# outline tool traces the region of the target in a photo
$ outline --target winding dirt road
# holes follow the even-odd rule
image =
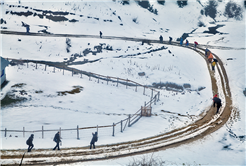
[[[203,137],[212,133],[222,127],[230,118],[232,107],[232,102],[230,89],[227,74],[222,62],[218,56],[213,54],[218,61],[216,70],[218,71],[220,77],[216,77],[212,71],[210,65],[204,55],[204,48],[203,50],[200,45],[196,50],[190,47],[183,49],[191,49],[197,52],[198,55],[203,57],[206,62],[211,77],[213,94],[218,93],[222,100],[223,101],[221,110],[219,115],[215,115],[216,110],[213,106],[208,110],[200,115],[200,119],[187,126],[159,135],[138,140],[126,142],[122,142],[115,144],[98,146],[97,149],[91,150],[87,149],[87,147],[69,148],[62,149],[61,151],[56,152],[49,149],[37,149],[31,153],[27,153],[23,161],[23,165],[40,165],[59,164],[97,160],[106,160],[112,158],[124,157],[139,154],[158,151],[188,143],[203,138]],[[17,163],[11,165],[15,165],[20,163],[23,154],[26,150],[1,150],[1,161],[12,161]],[[33,36],[58,37],[94,38],[99,38],[99,36],[87,35],[51,34],[31,33],[28,35]],[[150,40],[137,38],[115,37],[105,36],[104,39],[127,40],[141,42],[144,40],[150,41],[152,43],[159,43],[159,40]],[[1,31],[1,35],[26,35],[28,34],[21,32]],[[221,47],[221,49],[232,49],[228,47]],[[179,46],[178,43],[173,42],[173,45]],[[168,44],[168,42],[164,40],[163,44]],[[209,48],[215,48],[212,46],[205,46]]]

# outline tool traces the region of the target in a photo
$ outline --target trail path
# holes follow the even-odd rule
[[[213,94],[215,94],[219,92],[220,96],[224,96],[222,106],[219,115],[215,115],[216,110],[213,106],[206,112],[202,113],[202,118],[187,126],[162,134],[138,140],[126,142],[121,142],[114,144],[97,146],[97,149],[91,150],[87,149],[87,147],[67,148],[63,149],[60,151],[52,151],[49,149],[37,149],[31,153],[27,153],[23,161],[23,165],[40,165],[59,164],[97,160],[106,160],[111,158],[124,157],[129,156],[162,150],[169,148],[176,147],[180,145],[192,142],[212,133],[222,127],[227,122],[231,115],[232,105],[231,93],[227,74],[222,62],[217,55],[213,54],[218,61],[216,70],[218,70],[219,78],[215,78],[214,74],[211,70],[210,65],[204,55],[204,46],[199,46],[196,51],[192,47],[184,48],[185,49],[191,49],[197,52],[199,56],[202,56],[207,63],[208,70],[210,74],[212,86]],[[99,36],[89,35],[50,34],[32,33],[28,34],[21,32],[1,31],[1,34],[8,35],[25,35],[34,36],[57,37],[65,37],[88,38],[99,38]],[[6,162],[10,161],[17,163],[12,165],[19,164],[25,150],[1,150],[1,160]],[[137,38],[104,36],[103,39],[126,40],[139,42],[146,41],[150,41],[150,43],[159,43],[159,40],[153,40]],[[237,48],[213,46],[206,46],[207,48],[230,49],[246,49],[244,48]],[[172,45],[179,46],[179,43],[173,42]],[[168,41],[164,41],[163,44],[168,44]]]

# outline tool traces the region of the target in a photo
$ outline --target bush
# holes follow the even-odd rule
[[[165,4],[165,0],[157,0],[158,4],[164,5]]]
[[[178,0],[177,3],[180,8],[182,8],[187,5],[187,0],[183,1]]]
[[[139,6],[140,6],[150,11],[150,12],[155,14],[158,15],[158,13],[157,9],[153,9],[153,4],[151,7],[149,1],[147,0],[148,1],[144,0],[141,0],[143,1],[138,1]]]
[[[201,21],[199,21],[198,24],[199,27],[205,27],[205,24]]]
[[[165,165],[165,161],[162,161],[161,159],[154,157],[153,158],[153,154],[150,158],[148,156],[144,156],[139,160],[135,160],[133,157],[133,161],[126,166],[163,166]]]
[[[243,16],[242,15],[242,10],[241,6],[237,4],[234,2],[230,2],[232,1],[228,2],[225,8],[224,16],[226,16],[228,18],[235,18],[237,20],[241,20]]]
[[[210,0],[207,6],[206,6],[204,10],[205,10],[205,14],[206,16],[210,16],[211,18],[215,19],[215,18],[217,14],[217,7],[218,5],[216,1],[214,0],[211,1]]]
[[[127,4],[125,5],[129,5],[129,0],[123,0],[122,3],[123,5]]]

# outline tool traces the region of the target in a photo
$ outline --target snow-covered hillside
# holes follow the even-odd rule
[[[166,41],[171,36],[174,41],[179,41],[181,37],[188,40],[193,47],[194,40],[203,45],[207,45],[211,51],[220,57],[226,69],[232,94],[232,116],[227,124],[219,130],[199,141],[171,149],[154,153],[168,164],[177,164],[228,165],[245,165],[245,97],[243,93],[246,86],[245,81],[245,48],[245,31],[245,1],[210,1],[205,0],[189,1],[182,5],[176,1],[167,0],[162,2],[154,1],[122,1],[118,0],[96,1],[83,0],[79,1],[21,1],[3,0],[1,4],[1,30],[25,32],[26,28],[22,25],[30,25],[30,33],[95,35],[94,39],[90,38],[5,35],[1,33],[1,56],[5,58],[40,60],[55,62],[66,62],[70,67],[89,72],[131,80],[147,86],[160,85],[160,101],[153,105],[153,116],[149,118],[142,118],[135,124],[121,133],[119,128],[116,129],[115,137],[112,137],[112,129],[99,130],[100,141],[96,144],[108,144],[145,138],[173,130],[191,123],[195,120],[211,106],[213,94],[209,73],[204,59],[191,49],[154,43],[145,43],[115,39],[105,39],[104,36],[129,37],[157,40],[161,34]],[[45,65],[28,64],[6,67],[8,84],[0,92],[15,100],[20,99],[21,101],[10,104],[1,102],[1,130],[7,129],[14,130],[38,130],[42,128],[51,129],[84,127],[100,125],[110,125],[128,117],[128,114],[134,114],[145,102],[150,100],[151,91],[147,91],[143,96],[143,88],[128,87],[105,81],[78,75],[71,76],[71,72],[59,70],[49,67],[45,70]],[[2,131],[0,149],[26,149],[27,134],[24,139],[22,133],[9,132],[6,138]],[[76,140],[76,132],[63,132],[63,147],[88,146],[93,129],[84,131],[80,139]],[[52,139],[55,133],[47,132],[43,140],[40,132],[35,134],[34,144],[36,149],[53,147]],[[115,165],[126,164],[130,161],[129,157],[101,162],[91,162],[85,164]],[[79,93],[61,95],[61,93],[71,91],[79,88]],[[214,49],[209,46],[217,46],[232,47],[228,49],[220,47]],[[171,84],[178,88],[171,89],[164,85]],[[103,34],[101,38],[97,38],[100,30]],[[91,63],[81,63],[87,61],[94,61]],[[144,72],[144,77],[138,74]]]

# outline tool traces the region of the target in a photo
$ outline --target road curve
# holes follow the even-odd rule
[[[210,74],[213,93],[219,93],[220,96],[224,96],[224,102],[219,115],[215,115],[216,110],[212,107],[201,115],[203,117],[187,126],[162,134],[155,136],[133,141],[116,143],[116,144],[98,146],[97,149],[90,150],[86,147],[70,148],[66,148],[59,151],[52,151],[49,149],[37,149],[31,153],[27,153],[23,161],[23,165],[46,165],[59,164],[97,160],[103,160],[113,158],[129,156],[162,150],[169,148],[176,147],[180,145],[192,142],[212,133],[222,127],[227,122],[230,117],[232,108],[232,102],[230,88],[227,74],[222,62],[218,56],[214,54],[213,55],[218,59],[217,68],[219,74],[219,78],[215,78],[215,77],[208,62],[203,53],[204,49],[198,47],[196,51],[192,47],[184,48],[185,49],[191,49],[197,52],[199,56],[202,56],[207,63],[208,70]],[[1,150],[1,161],[4,166],[10,161],[9,165],[15,165],[20,163],[23,154],[26,150]],[[90,38],[99,38],[99,36],[87,35],[52,34],[32,33],[28,34],[21,32],[1,31],[1,34],[8,35],[26,35],[35,36],[58,37],[67,37]],[[104,39],[126,40],[140,42],[144,40],[153,43],[159,43],[159,40],[143,39],[139,38],[117,37],[103,36]],[[180,45],[173,41],[173,45],[178,46]],[[168,44],[168,42],[164,40],[163,44]],[[225,50],[225,47],[221,48]]]

